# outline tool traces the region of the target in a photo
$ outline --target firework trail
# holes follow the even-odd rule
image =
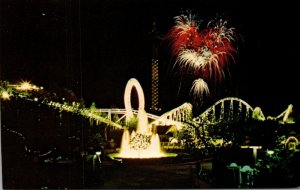
[[[171,47],[171,51],[176,60],[174,65],[178,65],[181,71],[192,73],[198,78],[193,83],[191,93],[195,99],[201,98],[204,94],[208,95],[209,93],[208,84],[204,81],[210,79],[221,80],[224,76],[223,70],[227,62],[234,60],[234,55],[237,53],[233,43],[236,39],[235,30],[234,28],[227,28],[227,22],[221,19],[216,21],[214,20],[208,22],[207,27],[201,30],[199,28],[201,21],[197,21],[190,13],[189,17],[185,15],[175,16],[175,24],[166,35],[166,40],[170,42]]]

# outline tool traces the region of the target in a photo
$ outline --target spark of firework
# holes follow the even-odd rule
[[[234,28],[227,28],[227,21],[223,21],[222,19],[218,21],[210,21],[207,26],[208,26],[206,30],[204,32],[204,43],[213,54],[217,54],[217,62],[211,62],[211,64],[218,64],[220,69],[224,68],[225,63],[229,62],[231,59],[234,60],[234,54],[236,54],[236,50],[233,45],[233,43],[236,39],[235,30]]]
[[[199,79],[194,80],[192,87],[190,91],[191,95],[192,94],[194,98],[194,100],[200,99],[202,98],[204,94],[209,95],[209,89],[207,83],[201,78],[197,78]]]
[[[180,64],[180,68],[183,70],[191,71],[195,73],[196,74],[200,72],[205,76],[210,75],[208,76],[213,76],[213,72],[217,75],[221,75],[223,74],[222,70],[217,67],[219,67],[218,60],[218,54],[215,54],[210,51],[207,47],[208,46],[200,47],[198,51],[191,49],[184,50],[180,52],[176,61],[176,63]]]
[[[202,40],[201,41],[201,36],[199,36],[198,22],[197,23],[195,19],[194,21],[191,16],[189,17],[185,15],[182,15],[174,17],[175,21],[175,26],[171,28],[171,29],[166,36],[166,40],[169,40],[171,43],[171,48],[172,52],[176,57],[180,52],[181,51],[187,49],[193,49],[197,48],[200,44]]]

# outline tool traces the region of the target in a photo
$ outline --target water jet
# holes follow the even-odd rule
[[[148,119],[147,114],[144,108],[145,102],[144,98],[144,94],[141,86],[136,79],[133,78],[128,81],[125,89],[124,100],[126,112],[126,121],[129,121],[133,116],[134,118],[132,111],[130,97],[131,99],[131,92],[134,86],[136,90],[138,95],[139,107],[137,117],[137,125],[136,130],[132,130],[130,134],[129,129],[125,128],[124,129],[122,137],[120,149],[119,153],[108,154],[111,158],[132,159],[148,159],[170,157],[175,157],[178,155],[175,153],[167,153],[162,151],[160,141],[159,135],[155,132],[154,133],[148,125]]]

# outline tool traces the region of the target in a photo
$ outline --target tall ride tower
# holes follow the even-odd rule
[[[152,28],[150,34],[152,41],[152,55],[151,76],[152,74],[151,81],[151,105],[150,109],[153,111],[159,111],[162,109],[160,108],[159,107],[159,71],[158,50],[159,44],[161,40],[162,39],[157,30],[156,23],[155,18],[152,24]]]

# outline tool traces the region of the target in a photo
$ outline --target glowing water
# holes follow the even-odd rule
[[[148,127],[148,121],[146,113],[144,110],[140,110],[138,114],[138,124],[137,129],[136,131],[132,131],[131,135],[128,130],[124,130],[121,143],[121,149],[119,155],[118,153],[118,157],[127,158],[155,158],[164,157],[165,155],[161,150],[160,140],[158,134],[156,134],[152,133]]]
[[[126,112],[126,121],[129,121],[133,116],[130,97],[131,95],[131,91],[134,86],[137,91],[139,104],[139,109],[137,117],[138,121],[136,131],[131,131],[131,135],[127,129],[124,130],[121,143],[120,152],[115,154],[115,153],[109,155],[110,157],[129,158],[152,158],[169,157],[173,157],[178,155],[174,153],[165,153],[161,151],[160,140],[158,134],[154,134],[148,126],[148,119],[146,111],[144,109],[145,104],[144,95],[142,88],[139,83],[136,79],[130,79],[127,84],[125,90],[124,96],[124,100]]]

